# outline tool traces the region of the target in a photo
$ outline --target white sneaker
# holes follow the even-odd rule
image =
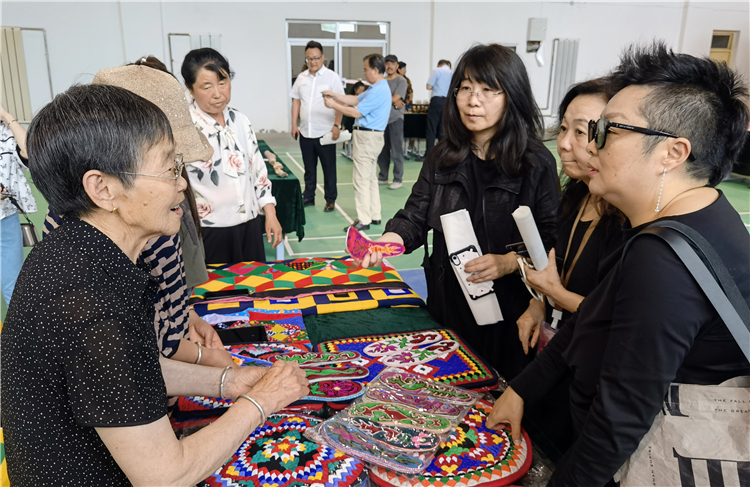
[[[401,188],[403,186],[402,182],[394,182],[389,185],[389,189],[393,190]]]
[[[378,184],[381,185],[385,185],[389,184],[387,180],[378,180]]]

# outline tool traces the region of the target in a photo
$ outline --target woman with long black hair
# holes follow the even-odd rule
[[[443,115],[444,139],[430,152],[406,204],[386,226],[386,232],[379,240],[401,242],[411,252],[426,245],[428,231],[433,230],[433,249],[424,261],[428,290],[428,309],[439,324],[455,329],[471,346],[506,378],[514,377],[526,362],[516,329],[516,321],[526,308],[529,295],[518,273],[517,256],[505,246],[522,240],[511,214],[520,204],[530,207],[546,247],[550,248],[555,242],[559,191],[554,158],[541,142],[542,119],[534,98],[523,62],[511,49],[493,44],[474,46],[462,55],[453,76]],[[467,280],[476,283],[492,281],[504,320],[488,326],[478,326],[451,267],[440,217],[461,209],[468,210],[483,255],[467,263],[465,270],[473,275]],[[379,265],[383,256],[376,252],[364,258],[363,266]]]

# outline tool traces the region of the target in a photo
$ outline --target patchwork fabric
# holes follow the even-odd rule
[[[340,312],[365,310],[379,308],[402,307],[424,307],[425,303],[422,298],[402,282],[398,287],[387,287],[376,289],[354,290],[308,295],[297,297],[271,298],[267,299],[256,298],[251,301],[243,301],[221,302],[212,301],[195,303],[194,310],[201,316],[210,313],[236,313],[251,308],[266,310],[300,310],[303,316]],[[297,293],[308,290],[296,290]]]
[[[320,420],[314,417],[298,414],[273,414],[266,420],[265,424],[253,432],[232,457],[230,461],[201,484],[210,487],[242,486],[267,487],[299,487],[314,484],[320,487],[348,487],[359,482],[359,478],[364,470],[364,463],[332,448],[307,441],[303,435],[306,429],[318,424]]]
[[[306,346],[276,342],[257,342],[244,344],[227,345],[224,347],[233,357],[235,361],[241,365],[257,365],[261,366],[270,365],[268,358],[283,353],[290,353],[307,352]]]
[[[252,308],[240,312],[222,316],[223,313],[214,313],[204,316],[217,329],[229,329],[248,326],[264,326],[269,341],[274,342],[293,343],[305,346],[308,350],[312,350],[312,344],[308,336],[301,312],[297,310],[286,311],[274,310],[259,310]],[[231,317],[231,321],[225,320]]]
[[[497,431],[486,428],[485,422],[492,409],[492,404],[487,401],[481,400],[476,403],[457,428],[439,448],[433,461],[422,474],[414,476],[399,474],[379,466],[373,466],[370,470],[370,478],[382,487],[497,487],[510,484],[524,475],[530,467],[532,455],[530,441],[525,431],[520,439],[511,438],[509,430]]]
[[[202,299],[206,292],[213,292],[237,289],[247,289],[254,293],[258,293],[282,289],[300,289],[315,286],[343,286],[369,283],[398,282],[403,280],[394,268],[386,264],[373,268],[354,267],[352,259],[348,256],[335,258],[303,258],[274,262],[244,262],[229,264],[208,264],[209,281],[200,286],[196,287],[192,298]]]
[[[321,343],[317,347],[320,352],[329,352],[352,351],[359,352],[363,357],[350,362],[355,365],[366,367],[371,371],[369,377],[375,377],[387,366],[380,361],[380,357],[368,355],[364,350],[368,345],[382,340],[394,338],[398,339],[418,334],[440,333],[443,340],[451,340],[458,343],[458,348],[444,356],[432,359],[428,362],[402,367],[406,371],[428,377],[446,384],[471,389],[494,387],[498,381],[497,376],[492,368],[483,362],[469,346],[452,330],[443,328],[418,332],[398,333],[383,335],[374,335],[333,340]],[[358,382],[369,383],[368,379],[362,379]]]

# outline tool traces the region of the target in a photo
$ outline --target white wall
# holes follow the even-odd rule
[[[619,52],[631,42],[663,39],[675,48],[694,55],[708,55],[712,30],[740,30],[736,66],[750,80],[750,34],[748,2],[583,2],[577,1],[527,2],[352,2],[341,0],[326,2],[98,2],[22,2],[5,0],[0,7],[1,25],[46,28],[54,92],[59,93],[75,82],[88,83],[98,70],[134,61],[141,55],[154,54],[168,64],[167,33],[221,33],[221,51],[227,56],[236,75],[233,85],[232,105],[246,113],[257,129],[288,130],[289,124],[285,20],[291,19],[385,21],[391,24],[390,51],[406,62],[417,100],[430,97],[424,85],[437,59],[446,58],[455,62],[462,52],[476,42],[496,42],[519,45],[517,51],[526,64],[538,103],[543,107],[547,101],[552,38],[580,38],[577,79],[581,80],[604,74],[616,64]],[[548,18],[547,45],[544,50],[545,66],[539,68],[532,54],[525,53],[527,25],[529,17]],[[181,63],[175,59],[175,70]]]

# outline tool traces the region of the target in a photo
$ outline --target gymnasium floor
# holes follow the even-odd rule
[[[337,164],[338,194],[336,212],[323,213],[324,204],[322,171],[318,165],[318,188],[314,207],[305,208],[306,214],[305,237],[302,242],[298,242],[295,233],[285,240],[285,258],[344,255],[345,237],[344,228],[356,218],[352,182],[352,162],[338,153]],[[384,225],[404,204],[410,193],[412,185],[417,179],[422,162],[405,160],[403,188],[392,190],[380,185],[383,225],[371,227],[366,233],[370,238],[377,238],[383,231]],[[289,133],[259,133],[257,138],[265,140],[278,156],[299,179],[304,190],[304,169],[298,142],[291,138]],[[427,296],[421,264],[425,252],[420,249],[409,255],[402,255],[388,260],[401,273],[403,278],[422,296]],[[750,190],[744,181],[720,183],[719,187],[741,215],[743,221],[750,232]],[[45,200],[32,184],[39,209],[37,213],[31,214],[30,218],[40,232],[47,209]],[[276,251],[267,246],[266,253],[268,260],[276,260]],[[546,144],[556,158],[556,141],[551,141]],[[6,306],[4,300],[0,305],[0,312],[5,318]],[[392,181],[392,167],[389,179]],[[26,248],[26,255],[31,250]]]

